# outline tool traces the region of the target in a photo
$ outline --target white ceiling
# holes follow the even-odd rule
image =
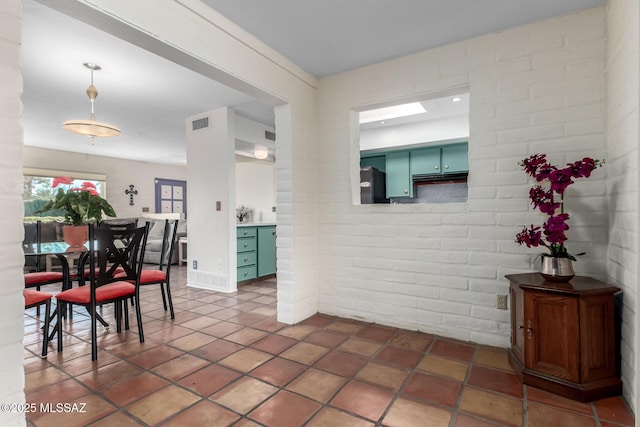
[[[25,145],[171,164],[185,164],[185,118],[226,105],[234,107],[239,113],[273,127],[273,109],[244,94],[226,87],[198,74],[51,9],[33,0],[23,0],[23,33],[22,68],[24,78],[23,117]],[[605,0],[351,0],[202,0],[313,75],[321,77],[483,34],[603,4]],[[66,120],[90,117],[90,104],[85,91],[91,77],[83,62],[97,63],[104,69],[94,74],[94,83],[100,93],[95,103],[96,119],[121,127],[122,135],[116,138],[97,140],[93,147],[88,139],[62,130],[61,123]]]

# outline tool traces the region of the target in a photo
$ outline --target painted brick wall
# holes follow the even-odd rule
[[[607,134],[607,164],[609,204],[609,244],[607,254],[607,267],[610,281],[623,289],[622,334],[621,354],[622,364],[623,394],[634,410],[638,408],[637,380],[638,366],[637,342],[638,326],[637,304],[638,300],[638,129],[639,114],[638,107],[639,95],[640,12],[637,0],[616,0],[608,2],[607,13],[608,43],[607,48],[607,79],[608,92],[607,115],[608,119]]]
[[[23,212],[22,197],[22,175],[20,167],[22,160],[22,128],[19,121],[22,111],[21,95],[23,86],[20,65],[19,47],[21,40],[21,18],[22,12],[20,0],[5,0],[0,3],[0,130],[0,151],[2,155],[0,162],[0,203],[3,214],[2,229],[0,234],[0,321],[3,331],[0,337],[0,382],[4,385],[0,393],[0,403],[24,403],[24,389],[23,349],[22,342],[24,325],[23,321],[24,301],[21,292],[23,288],[22,267],[24,260],[21,247],[23,235],[22,220]],[[25,425],[24,413],[0,411],[0,426]]]
[[[528,191],[532,183],[518,165],[520,160],[536,152],[547,152],[552,163],[562,164],[589,156],[601,158],[605,155],[606,92],[605,77],[605,8],[601,7],[473,39],[322,79],[319,90],[319,133],[318,150],[319,172],[319,259],[320,311],[502,347],[509,346],[510,326],[509,312],[495,309],[496,295],[509,293],[505,274],[531,271],[538,250],[519,247],[513,237],[526,224],[541,223],[545,218],[528,205]],[[411,205],[353,205],[352,200],[358,198],[358,164],[357,119],[353,109],[440,92],[461,86],[470,88],[469,201],[463,204]],[[565,206],[570,213],[569,250],[588,253],[575,264],[577,273],[606,279],[607,223],[605,170],[598,170],[588,181],[571,186]]]

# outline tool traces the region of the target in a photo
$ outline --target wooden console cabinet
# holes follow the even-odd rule
[[[506,275],[510,283],[511,323],[511,347],[508,360],[523,383],[580,401],[586,402],[621,394],[622,384],[616,373],[616,351],[614,307],[614,294],[621,289],[588,277],[574,277],[569,283],[547,282],[538,273]]]

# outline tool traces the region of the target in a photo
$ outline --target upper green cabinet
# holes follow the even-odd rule
[[[447,145],[442,147],[442,162],[441,160],[442,173],[461,172],[466,172],[469,170],[468,153],[468,143],[462,143],[460,144],[455,144]]]
[[[410,151],[410,174],[426,174],[441,173],[441,148],[437,147],[433,147],[429,148],[423,148]]]
[[[421,148],[410,151],[410,171],[411,175],[426,174],[434,174],[460,172],[464,172],[468,171],[468,143],[461,143],[435,147]]]
[[[361,168],[370,166],[375,168],[383,172],[387,171],[386,170],[386,164],[385,155],[377,155],[373,156],[362,156],[360,163]]]
[[[399,151],[395,152],[390,152],[386,154],[386,190],[388,198],[413,197],[413,186],[410,173],[410,155],[409,151]]]
[[[372,166],[386,172],[386,198],[414,198],[414,175],[444,175],[456,173],[468,172],[469,167],[468,156],[468,142],[438,146],[392,151],[387,152],[382,155],[363,157],[361,161],[361,166]],[[379,163],[384,159],[384,164]]]

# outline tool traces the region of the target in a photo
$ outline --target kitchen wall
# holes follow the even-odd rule
[[[322,79],[319,92],[319,239],[320,312],[348,317],[502,347],[509,346],[510,312],[496,309],[496,294],[508,294],[507,274],[532,271],[539,250],[519,247],[513,240],[524,224],[541,223],[544,217],[531,209],[527,195],[532,183],[518,165],[519,160],[538,152],[548,153],[551,163],[562,164],[589,156],[602,158],[606,155],[605,134],[606,111],[605,68],[605,7],[601,7],[488,35]],[[358,186],[357,109],[452,90],[458,87],[470,90],[469,195],[467,203],[446,204],[356,205]],[[578,274],[606,279],[607,230],[606,168],[599,170],[587,181],[574,184],[566,198],[566,209],[570,213],[569,250],[588,253],[574,265]]]
[[[236,163],[236,203],[237,207],[244,205],[245,206],[254,209],[254,222],[276,222],[276,213],[272,211],[272,207],[276,207],[275,200],[276,191],[275,168],[275,164],[271,162],[259,161],[244,161]]]
[[[608,181],[607,185],[609,218],[609,243],[607,255],[607,267],[609,282],[617,285],[623,289],[622,334],[621,356],[624,376],[623,389],[625,395],[634,408],[638,408],[637,378],[639,367],[637,347],[639,334],[637,305],[638,301],[638,189],[639,91],[640,13],[638,0],[616,0],[608,2],[607,25],[608,30],[607,47],[607,84],[608,88],[607,105],[607,168]]]

